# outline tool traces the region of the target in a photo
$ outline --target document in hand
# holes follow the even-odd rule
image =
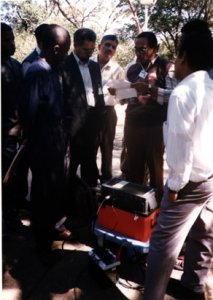
[[[112,80],[107,83],[108,88],[111,88],[116,90],[116,99],[119,101],[123,99],[125,99],[137,97],[137,93],[136,89],[130,87],[132,83],[126,80]]]

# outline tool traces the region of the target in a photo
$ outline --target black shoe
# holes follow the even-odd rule
[[[203,292],[197,293],[199,292],[194,292],[194,291],[181,285],[180,281],[174,279],[170,279],[169,283],[167,287],[166,294],[167,294],[174,297],[179,299],[180,300],[205,300],[205,296]]]

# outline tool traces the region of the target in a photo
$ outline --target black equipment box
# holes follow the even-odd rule
[[[159,214],[159,209],[155,195],[155,191],[153,188],[136,184],[118,178],[114,178],[101,186],[101,195],[102,203],[101,201],[98,212],[98,224],[104,228],[116,233],[120,233],[139,241],[145,242],[149,241],[153,229],[157,221],[157,218]]]
[[[148,186],[144,186],[126,181],[118,178],[114,178],[109,181],[101,186],[101,191],[102,197],[104,204],[111,205],[120,209],[134,213],[140,215],[148,215],[159,206],[156,200],[155,194],[155,190]]]

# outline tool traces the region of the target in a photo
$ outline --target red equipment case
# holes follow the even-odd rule
[[[136,184],[116,178],[113,179],[102,185],[102,201],[99,207],[98,218],[98,224],[114,232],[120,233],[142,242],[147,242],[150,238],[153,228],[156,223],[159,212],[159,208],[155,196],[155,192],[153,188]]]

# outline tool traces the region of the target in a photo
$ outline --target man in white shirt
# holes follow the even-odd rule
[[[97,137],[103,125],[105,108],[102,87],[101,74],[100,69],[98,64],[90,59],[95,49],[96,43],[96,35],[94,31],[88,28],[80,28],[74,34],[74,49],[65,62],[63,73],[63,81],[65,109],[67,124],[66,124],[70,142],[70,156],[71,160],[69,170],[71,177],[75,177],[78,167],[80,167],[80,174],[82,179],[91,187],[96,187],[98,178],[98,174],[96,162],[96,143]]]
[[[167,121],[164,125],[164,140],[166,148],[166,157],[169,169],[167,183],[165,188],[158,222],[151,239],[144,295],[142,300],[163,300],[173,267],[186,238],[186,245],[183,276],[182,275],[178,298],[191,299],[204,299],[204,289],[213,253],[213,142],[212,138],[213,120],[213,83],[207,71],[213,66],[213,41],[207,22],[202,28],[202,32],[185,31],[184,25],[175,66],[175,76],[181,81],[171,94],[169,102]],[[168,285],[167,294],[169,289]]]
[[[97,145],[97,150],[100,146],[101,156],[101,182],[109,180],[112,176],[112,162],[113,144],[115,136],[116,127],[117,121],[117,117],[115,109],[116,103],[117,105],[116,96],[110,94],[108,90],[108,85],[109,81],[115,80],[124,79],[124,72],[120,65],[116,61],[112,59],[116,52],[118,44],[118,40],[116,35],[104,35],[98,47],[99,51],[97,56],[92,59],[98,63],[101,70],[103,90],[106,111],[105,116],[105,121],[104,126],[102,130],[99,135]]]

